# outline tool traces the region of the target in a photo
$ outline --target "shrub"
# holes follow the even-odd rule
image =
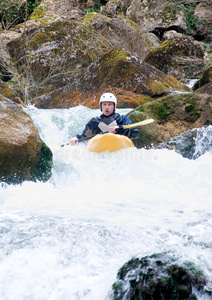
[[[19,2],[15,0],[1,0],[0,15],[0,21],[1,25],[4,30],[8,30],[12,27],[18,24],[23,23],[37,6],[39,5],[41,0],[27,0],[20,2]]]

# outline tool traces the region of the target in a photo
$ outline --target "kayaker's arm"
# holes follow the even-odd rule
[[[96,118],[92,118],[85,126],[84,130],[83,130],[82,134],[78,134],[74,137],[70,139],[69,144],[72,145],[76,145],[78,142],[83,141],[88,139],[94,135],[95,135],[101,132],[102,131],[98,128],[99,120]]]

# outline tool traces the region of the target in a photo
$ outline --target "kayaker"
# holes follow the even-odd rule
[[[111,133],[117,134],[124,135],[132,139],[139,137],[139,131],[136,127],[127,129],[120,129],[118,125],[125,125],[132,124],[131,120],[126,116],[115,112],[117,104],[117,100],[114,94],[110,93],[104,93],[100,98],[99,105],[102,113],[98,118],[98,116],[93,118],[87,123],[83,132],[70,139],[69,144],[74,146],[77,142],[77,141],[81,139],[92,135],[101,133],[105,131],[109,131]]]

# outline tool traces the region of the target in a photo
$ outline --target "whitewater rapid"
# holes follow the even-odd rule
[[[167,250],[183,261],[191,261],[201,268],[208,280],[207,285],[210,290],[212,283],[212,183],[211,174],[212,156],[210,151],[195,160],[189,160],[172,151],[151,149],[151,150],[131,148],[111,153],[89,153],[84,145],[59,147],[76,134],[81,132],[86,122],[100,112],[80,106],[74,108],[61,110],[40,110],[30,106],[26,109],[39,130],[41,137],[53,151],[53,177],[47,182],[25,182],[21,185],[0,185],[0,300],[21,300],[25,299],[38,300],[52,299],[59,300],[100,300],[109,299],[110,291],[118,270],[124,263],[133,257],[149,255]],[[130,110],[118,110],[122,113],[126,113]]]

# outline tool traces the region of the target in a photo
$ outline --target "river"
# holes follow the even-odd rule
[[[171,150],[143,149],[130,148],[111,153],[89,153],[84,145],[60,147],[69,140],[69,138],[82,131],[85,123],[93,116],[98,115],[99,111],[80,106],[68,109],[60,109],[42,110],[29,106],[26,110],[32,118],[40,133],[41,137],[51,149],[53,153],[53,167],[51,179],[47,182],[25,182],[20,185],[0,185],[0,300],[102,300],[109,299],[109,295],[118,270],[124,263],[133,257],[140,257],[164,251],[168,251],[183,261],[191,261],[201,268],[208,280],[207,285],[210,290],[212,286],[212,182],[211,174],[212,152],[207,152],[195,160],[189,160]],[[117,110],[125,114],[130,110]]]

